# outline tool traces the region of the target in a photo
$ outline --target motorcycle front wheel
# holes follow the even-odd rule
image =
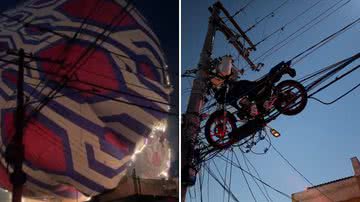
[[[211,114],[205,125],[205,135],[206,139],[211,146],[218,149],[222,149],[230,147],[234,142],[234,138],[233,138],[228,134],[236,128],[236,120],[235,116],[230,113],[230,112],[222,110],[220,110]]]
[[[308,99],[306,90],[302,84],[296,81],[292,80],[287,80],[280,82],[275,88],[275,93],[277,94],[278,98],[276,102],[275,103],[275,108],[281,113],[285,115],[295,115],[299,113],[306,107],[307,101]]]

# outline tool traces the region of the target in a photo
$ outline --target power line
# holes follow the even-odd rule
[[[245,170],[239,165],[237,165],[232,162],[230,163],[234,164],[232,165],[242,170],[247,174],[250,176],[255,177],[253,178],[260,182],[266,186],[270,188],[276,192],[290,199],[297,201],[298,200],[292,199],[292,197],[291,196],[279,190],[272,186],[260,179],[255,176],[249,172],[248,172]],[[226,162],[227,161],[222,158],[219,159],[221,159]]]
[[[226,183],[227,174],[227,170],[228,166],[226,162],[225,169],[225,178],[224,182]],[[223,190],[223,202],[225,201],[225,190]],[[226,150],[227,156],[228,157],[229,156],[229,152],[227,151]]]
[[[360,68],[360,65],[358,65],[356,66],[350,70],[343,74],[337,77],[333,80],[319,89],[307,96],[309,96],[310,97],[320,92],[328,87],[332,84],[338,81],[349,74],[356,70]],[[340,68],[336,69],[334,69],[339,71],[343,68],[348,65],[347,63],[344,67],[344,64],[342,68],[340,65]],[[350,63],[353,61],[349,62]]]
[[[115,98],[105,95],[100,94],[89,90],[85,90],[77,88],[69,88],[75,90],[76,90],[79,92],[86,93],[94,95],[101,97],[103,97],[116,102],[125,104],[135,106],[139,106],[137,107],[148,109],[154,111],[163,113],[173,116],[178,116],[179,114],[171,112],[165,111],[155,108],[154,108],[150,106],[142,105],[134,103],[119,99]],[[68,95],[59,95],[55,98],[66,96]],[[36,103],[35,101],[34,103]]]
[[[246,4],[237,11],[231,16],[233,18],[237,15],[244,11],[247,7],[255,1],[256,0],[249,0]]]
[[[309,11],[322,1],[323,0],[319,0],[313,4],[309,7],[304,10],[304,11],[297,15],[289,21],[279,28],[271,33],[255,44],[255,46],[256,46],[262,43],[271,37],[275,34],[280,31],[282,31],[286,28],[285,27],[294,22],[300,17]]]
[[[115,101],[121,103],[129,105],[137,106],[141,108],[149,109],[150,110],[159,112],[174,116],[178,116],[180,114],[176,113],[170,112],[154,108],[154,107],[143,105],[138,104],[126,101],[111,97],[112,96],[103,95],[89,90],[85,90],[76,88],[70,88],[72,89],[79,90],[77,91],[91,94],[101,97],[107,98],[107,99]]]
[[[321,103],[321,104],[328,105],[334,104],[336,102],[340,100],[356,89],[359,87],[360,87],[360,83],[359,83],[345,93],[335,99],[330,102],[325,102],[315,97],[309,97],[309,99],[313,99]]]
[[[228,185],[229,189],[231,189],[232,175],[232,170],[233,166],[231,164],[230,169],[230,173],[229,177],[230,175],[229,186]],[[233,160],[234,152],[232,152],[231,161]],[[230,202],[230,194],[228,197],[228,202]]]
[[[307,178],[294,166],[290,163],[288,159],[287,159],[278,151],[274,145],[272,145],[272,147],[285,162],[295,171],[303,178],[312,186],[324,196],[329,199],[329,200],[333,202],[334,201],[330,198],[323,192],[318,188],[314,186],[314,184]]]
[[[264,192],[261,188],[257,181],[253,178],[252,178],[255,183],[265,198],[268,202],[271,200],[268,193],[267,194],[266,187],[263,185],[266,192],[266,195]],[[243,157],[244,163],[247,168],[248,172],[252,173],[250,171],[249,165],[248,167],[248,163],[249,161],[250,165],[252,165],[249,160],[245,155],[243,152],[241,152]],[[258,177],[260,178],[258,173],[256,169],[253,167]],[[269,196],[269,200],[268,198]]]
[[[204,172],[201,172],[199,176],[200,180],[199,178],[200,182],[199,184],[200,194],[200,198],[201,202],[203,202],[203,184],[204,176]]]
[[[257,202],[256,198],[252,190],[246,177],[244,173],[244,171],[245,170],[241,169],[242,174],[244,178],[249,191],[250,191],[251,195],[255,202]],[[237,161],[239,166],[240,166],[240,162],[236,154],[235,153],[235,157]]]
[[[275,16],[275,12],[279,10],[281,8],[287,3],[289,2],[289,0],[285,0],[283,3],[274,9],[268,14],[263,17],[258,21],[256,21],[256,23],[252,25],[248,28],[245,30],[245,34],[246,33],[250,31],[263,21],[267,18],[269,17],[273,17]]]
[[[318,19],[327,12],[333,8],[338,4],[345,0],[340,0],[324,11],[312,19],[307,23],[301,27],[296,30],[281,41],[277,43],[267,50],[261,54],[261,55],[254,59],[256,61],[262,58],[263,60],[276,52],[289,43],[294,41],[297,38],[312,28],[323,20],[325,19],[350,2],[352,0],[349,0],[343,4],[341,5],[333,11],[331,12],[321,19],[314,24],[313,24],[302,32],[300,34],[299,31],[303,29],[307,26],[309,25],[317,19]],[[290,38],[296,34],[297,34],[294,38]],[[291,39],[288,41],[286,40]],[[282,45],[279,47],[277,46]]]
[[[61,59],[64,60],[66,59],[70,52],[69,49],[71,48],[70,44],[74,42],[78,33],[80,32],[83,25],[91,15],[94,12],[90,12],[87,16],[83,21],[81,25],[74,35],[74,36],[70,38],[70,37],[65,34],[59,34],[65,37],[62,37],[68,40],[65,46],[60,54]],[[38,90],[38,94],[41,95],[41,94],[45,89],[45,85],[39,92]],[[61,70],[61,68],[57,68],[59,69],[56,69],[55,74],[58,74]],[[76,66],[77,62],[81,59],[81,54],[78,60],[77,60],[73,66],[73,67]],[[44,79],[47,81],[43,81],[47,83],[51,81],[46,78]],[[100,2],[98,1],[95,5],[93,9],[96,9],[96,5]],[[83,52],[85,52],[89,49],[87,49]],[[61,65],[62,68],[65,65]],[[26,24],[26,26],[30,26],[28,25]],[[54,31],[50,30],[53,32],[56,32]],[[63,79],[66,80],[66,78]],[[38,105],[41,106],[41,104]],[[42,27],[41,30],[43,29]],[[50,92],[49,95],[51,94]],[[68,68],[70,69],[72,68]],[[67,70],[69,71],[71,70]]]
[[[175,77],[178,76],[180,75],[176,72],[169,71],[169,70],[170,69],[157,66],[152,63],[146,61],[138,60],[134,58],[132,58],[123,54],[118,53],[114,51],[109,50],[103,47],[101,47],[105,50],[110,54],[113,55],[121,60],[120,58],[126,59],[139,62],[144,64],[149,65],[155,68],[166,72]],[[28,34],[24,33],[22,33],[22,34],[32,38],[35,40],[40,40],[40,39]],[[2,27],[2,28],[11,32],[13,32],[18,33],[15,31],[5,27]],[[69,36],[67,36],[63,38],[65,38],[68,40],[69,40],[73,39]],[[50,44],[52,44],[52,42],[47,41],[50,39],[47,39],[43,40]],[[130,72],[130,73],[134,73],[133,72],[126,69],[123,69]],[[9,17],[9,19],[12,19],[10,16]],[[33,25],[31,26],[35,26],[37,25]]]
[[[232,198],[234,200],[238,202],[240,202],[237,198],[231,191],[232,190],[229,190],[227,186],[220,182],[220,181],[216,176],[206,164],[204,164],[204,167],[207,171],[223,189],[227,191]]]
[[[74,80],[70,80],[70,82],[77,82],[85,84],[89,86],[91,86],[105,90],[120,94],[123,94],[149,101],[159,103],[173,107],[176,105],[170,104],[170,103],[158,100],[155,100],[154,97],[147,97],[134,94],[116,89],[108,88],[110,87],[101,86],[97,84],[90,83],[86,81],[82,81],[78,79]],[[52,72],[42,70],[29,66],[24,66],[24,68],[33,70],[37,71],[54,76],[59,78],[63,78],[63,76],[58,75]],[[0,58],[0,62],[1,61],[7,62],[12,64],[16,64],[16,62],[5,60]],[[35,79],[40,81],[38,84],[42,81],[40,78],[36,78],[28,76],[26,76],[32,79]],[[45,84],[43,84],[43,88],[49,87]],[[124,82],[122,83],[127,84],[131,85],[131,83]],[[41,92],[37,92],[37,94],[41,94]],[[146,89],[149,90],[150,92],[150,89]],[[163,93],[165,92],[160,92]]]
[[[74,82],[78,82],[91,86],[105,90],[121,94],[123,94],[138,98],[149,101],[161,104],[167,105],[172,107],[176,106],[174,105],[164,101],[154,100],[156,99],[148,98],[143,96],[130,93],[123,91],[118,90],[106,87],[95,84],[90,83],[85,81],[82,81],[78,79],[74,80],[73,79]]]
[[[34,113],[35,114],[39,112],[52,98],[54,96],[64,87],[71,77],[73,77],[76,72],[76,69],[80,67],[79,63],[85,58],[86,62],[88,60],[93,53],[94,48],[97,46],[97,42],[102,39],[102,43],[101,40],[99,45],[100,45],[107,39],[112,32],[111,26],[112,28],[113,24],[117,18],[120,18],[118,23],[120,23],[125,17],[121,16],[126,12],[123,12],[123,11],[118,14],[120,15],[115,16],[102,32],[96,37],[93,43],[88,46],[86,50],[83,51],[77,60],[72,66],[66,73],[67,74],[71,74],[63,78],[60,85],[59,85],[54,89],[46,96],[44,97],[43,102],[42,104],[39,104],[39,106],[35,108]],[[128,10],[127,9],[130,4],[127,0],[127,4],[124,9],[124,10]],[[105,36],[106,32],[109,32],[106,37]],[[84,64],[83,62],[81,65]],[[132,9],[134,8],[133,6]],[[110,31],[108,30],[111,29]]]
[[[76,39],[79,33],[81,33],[82,29],[84,25],[95,11],[100,7],[98,4],[102,1],[98,0],[94,6],[83,20],[79,28],[72,38],[67,38],[67,42],[66,45],[62,51],[59,55],[60,55],[61,60],[65,60],[69,53],[67,50],[70,48],[70,44],[74,42]],[[45,83],[50,81],[46,78],[44,79],[47,81],[41,81],[37,84],[39,85],[43,82]],[[45,89],[43,86],[42,90],[39,91],[39,94],[41,94],[41,92]],[[38,87],[37,85],[33,90],[35,93],[35,91]],[[57,72],[58,73],[62,70],[58,69]],[[101,6],[104,5],[104,3],[102,3]],[[32,94],[31,92],[30,94]]]
[[[302,60],[309,55],[319,48],[321,47],[330,41],[335,38],[339,35],[345,32],[353,26],[360,22],[360,18],[357,19],[349,24],[338,31],[334,33],[317,43],[295,56],[291,59],[289,60],[294,60],[296,59],[307,52],[310,51],[310,52],[293,63],[294,64],[295,64]]]
[[[48,32],[65,39],[69,40],[73,39],[73,38],[65,34],[64,34],[51,30],[29,22],[25,22],[24,20],[20,20],[16,18],[10,16],[3,13],[0,13],[0,16],[10,19],[25,25],[26,26],[32,26],[37,28],[42,31]],[[178,73],[176,72],[170,72],[169,69],[166,69],[162,67],[159,67],[153,64],[146,61],[138,61],[139,62],[149,65],[157,69],[171,73],[174,76],[178,76]],[[127,56],[104,48],[107,52],[119,58],[123,58],[137,61],[133,58]],[[24,33],[22,34],[32,37],[37,40],[40,40],[28,34]],[[16,31],[8,29],[9,31],[16,32]],[[48,38],[47,40],[44,41],[48,41]]]

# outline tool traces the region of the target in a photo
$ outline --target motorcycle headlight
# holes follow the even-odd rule
[[[276,130],[272,128],[273,129],[270,129],[271,134],[275,137],[277,138],[281,136],[281,134]]]

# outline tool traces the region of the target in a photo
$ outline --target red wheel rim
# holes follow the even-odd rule
[[[229,146],[227,145],[231,144],[231,137],[228,136],[228,135],[235,127],[235,122],[233,122],[233,120],[223,115],[222,116],[216,117],[212,123],[210,127],[210,134],[209,134],[211,141],[217,145],[217,146],[222,147]]]

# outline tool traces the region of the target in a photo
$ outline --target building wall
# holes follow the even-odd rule
[[[294,202],[296,201],[305,202],[329,202],[328,196],[333,202],[341,202],[356,198],[360,198],[360,187],[358,182],[357,177],[353,176],[355,177],[348,178],[331,183],[319,186],[315,188],[311,188],[299,193],[295,193],[292,197]]]
[[[360,197],[358,197],[356,198],[351,199],[344,201],[340,201],[343,202],[360,202]]]
[[[360,202],[360,163],[356,157],[351,159],[353,166],[354,172],[354,176],[352,176],[326,183],[313,187],[307,189],[301,192],[296,193],[292,194],[292,202],[329,202],[330,200],[334,202]]]

